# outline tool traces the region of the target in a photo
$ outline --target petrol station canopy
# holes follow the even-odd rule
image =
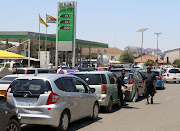
[[[37,44],[39,43],[39,33],[23,31],[0,31],[0,40],[3,41],[17,42],[20,43],[28,39],[32,40],[30,41]],[[108,48],[108,44],[97,42],[84,40],[76,39],[76,45],[80,46],[79,47],[87,48],[91,47],[89,48]],[[56,35],[54,34],[47,34],[47,45],[51,45],[51,44],[55,45],[56,43]],[[46,34],[40,33],[40,39],[42,45],[46,39]]]

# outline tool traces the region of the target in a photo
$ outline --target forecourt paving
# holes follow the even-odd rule
[[[99,116],[99,120],[97,121],[96,122],[86,118],[73,123],[69,125],[69,131],[77,130],[84,131],[131,131],[129,130],[138,131],[179,131],[180,129],[180,103],[179,105],[180,97],[180,84],[165,84],[166,89],[162,90],[157,90],[157,92],[154,98],[154,104],[145,105],[146,100],[140,96],[140,100],[136,103],[130,102],[126,103],[128,104],[126,108],[123,108],[119,110],[115,107],[113,113],[104,113],[102,110]],[[23,131],[28,130],[50,130],[54,130],[50,127],[44,126],[24,126],[22,129]]]

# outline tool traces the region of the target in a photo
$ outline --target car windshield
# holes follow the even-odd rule
[[[30,92],[32,94],[43,94],[49,92],[47,91],[52,91],[50,83],[47,81],[45,81],[41,79],[17,79],[16,81],[15,79],[12,83],[9,88],[11,88],[11,93],[22,92]]]
[[[180,73],[180,70],[178,69],[171,69],[170,68],[169,73]]]
[[[11,81],[12,81],[18,77],[4,77],[0,80]]]
[[[96,85],[107,84],[106,78],[104,74],[75,74],[75,76],[79,77],[85,81],[88,85]]]

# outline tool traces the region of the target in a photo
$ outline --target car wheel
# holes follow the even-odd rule
[[[20,131],[20,127],[18,122],[16,120],[12,119],[10,119],[8,123],[6,131]]]
[[[99,106],[97,102],[94,104],[93,111],[92,119],[95,120],[98,118],[99,110]]]
[[[112,101],[112,97],[111,99],[110,97],[109,102],[107,107],[105,107],[105,111],[110,113],[112,110],[113,102]]]
[[[58,126],[56,130],[59,131],[66,131],[68,129],[69,123],[69,115],[67,111],[63,111],[63,112],[60,119],[59,128]]]

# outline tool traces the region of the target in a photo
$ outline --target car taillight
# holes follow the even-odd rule
[[[101,89],[102,93],[101,91],[102,94],[107,94],[106,84],[102,84]]]
[[[25,74],[27,74],[27,70],[25,70]]]
[[[134,81],[131,77],[129,84],[133,84],[134,82]]]
[[[60,96],[54,93],[50,93],[50,94],[47,101],[46,105],[54,104],[59,100]]]
[[[77,71],[80,72],[80,70]]]
[[[167,74],[167,77],[169,77],[169,74]]]
[[[6,101],[8,101],[7,94],[7,90],[4,96],[6,97]]]
[[[158,80],[161,80],[162,79],[161,76],[158,76]]]

